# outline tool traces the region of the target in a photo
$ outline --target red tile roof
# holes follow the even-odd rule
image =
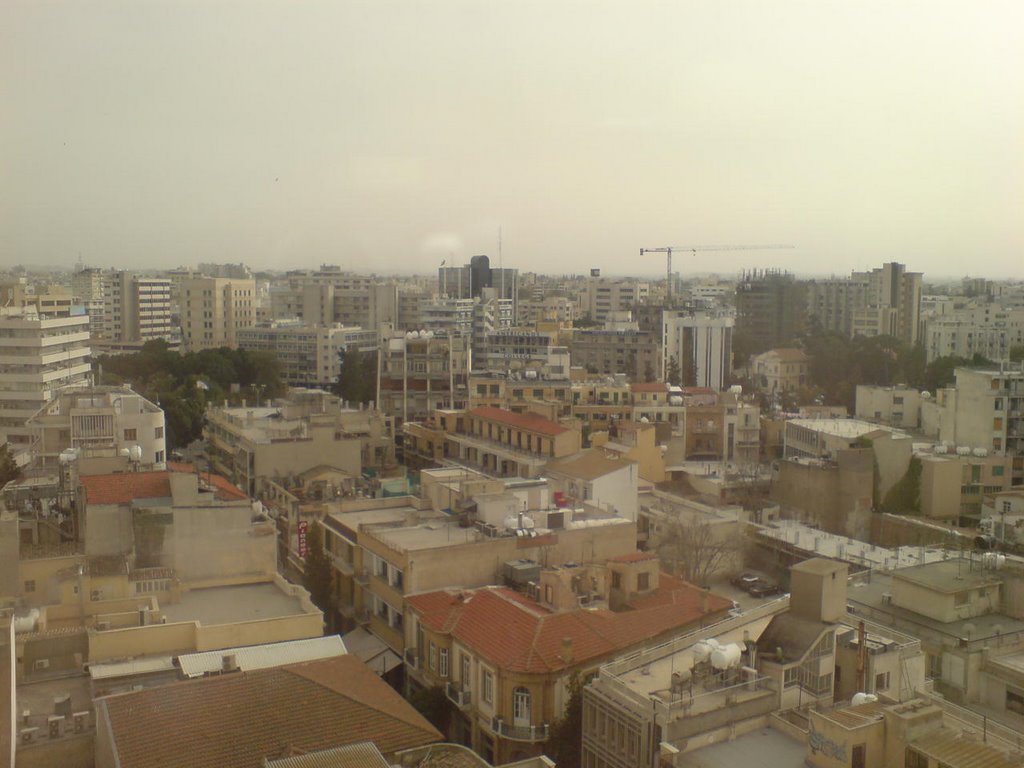
[[[384,755],[442,740],[442,735],[409,705],[403,698],[354,656],[346,655],[307,663],[202,678],[97,699],[97,717],[108,720],[115,759],[122,768],[168,768],[187,765],[191,768],[257,768],[264,758],[321,750],[358,742],[373,741]]]
[[[169,498],[171,494],[169,477],[166,471],[123,473],[85,476],[79,479],[86,492],[86,499],[88,504],[127,504],[136,499]]]
[[[171,497],[169,476],[171,472],[194,473],[194,467],[190,464],[168,463],[168,471],[119,473],[81,477],[81,484],[85,488],[87,504],[128,504],[137,499],[167,498]],[[215,488],[215,497],[222,501],[236,501],[248,498],[246,494],[220,475],[212,474],[208,476],[204,472],[203,479],[209,477],[209,481]]]
[[[657,554],[650,552],[636,552],[628,554],[615,557],[610,559],[610,562],[627,563],[631,563],[657,559]]]
[[[248,499],[247,494],[221,475],[204,472],[200,476],[205,480],[207,480],[217,489],[215,495],[217,499],[225,501]],[[192,474],[196,472],[195,464],[185,463],[167,462],[168,471]]]
[[[707,611],[702,610],[702,590],[667,574],[661,574],[658,590],[633,602],[630,610],[620,611],[582,609],[560,613],[553,613],[504,587],[487,587],[468,592],[440,591],[408,597],[407,602],[431,630],[450,634],[490,662],[508,671],[528,673],[547,673],[613,656],[649,640],[696,623],[705,615],[722,612],[731,607],[731,601],[709,594]],[[570,639],[572,658],[568,663],[563,657],[564,639]]]
[[[490,406],[483,406],[469,410],[469,415],[503,424],[507,426],[514,427],[551,436],[557,436],[569,430],[558,423],[545,418],[537,414],[527,413],[517,413]]]

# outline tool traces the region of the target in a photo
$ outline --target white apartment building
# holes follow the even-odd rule
[[[54,465],[63,450],[110,448],[120,451],[127,449],[132,460],[140,467],[152,470],[165,470],[166,452],[165,419],[162,409],[128,387],[90,386],[63,390],[28,420],[27,427],[34,433],[34,456],[44,465]]]
[[[69,296],[64,306],[52,306],[53,302],[46,302],[42,313],[34,306],[0,308],[0,439],[8,443],[15,453],[26,451],[31,444],[31,433],[25,423],[64,386],[85,385],[91,378],[89,335],[89,318],[81,307],[74,307]]]
[[[673,358],[680,368],[683,386],[706,387],[718,392],[725,387],[731,374],[732,341],[735,318],[731,316],[704,313],[684,314],[665,311],[663,315],[663,370],[669,371]]]
[[[378,348],[378,335],[376,331],[333,324],[322,326],[306,324],[299,320],[277,320],[237,331],[238,347],[246,350],[272,352],[281,366],[281,377],[291,386],[327,386],[337,382],[340,374],[342,353],[353,345],[363,352],[375,352]]]
[[[255,323],[256,302],[256,288],[254,280],[198,277],[182,281],[179,298],[184,351],[193,351],[221,347],[238,348],[237,334],[240,329],[250,327]]]
[[[924,342],[927,359],[930,363],[939,357],[956,356],[970,359],[977,353],[993,361],[1008,360],[1011,348],[1024,345],[1024,308],[1009,309],[993,304],[986,304],[926,319],[924,323]]]

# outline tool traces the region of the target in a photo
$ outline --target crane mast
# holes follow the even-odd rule
[[[666,304],[672,306],[672,257],[673,251],[688,251],[692,253],[711,251],[730,251],[776,249],[789,249],[795,247],[791,245],[773,244],[771,245],[707,245],[685,246],[669,246],[653,248],[640,248],[640,256],[650,253],[665,253],[667,264],[666,291]]]

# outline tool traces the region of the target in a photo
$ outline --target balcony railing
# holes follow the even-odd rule
[[[549,736],[549,724],[524,726],[519,726],[506,723],[502,717],[494,716],[491,722],[491,729],[497,736],[518,741],[533,742],[546,741]]]
[[[464,709],[470,706],[471,702],[471,691],[462,689],[460,686],[447,681],[445,688],[446,697],[459,708]]]

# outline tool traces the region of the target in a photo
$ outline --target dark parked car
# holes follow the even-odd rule
[[[732,578],[730,582],[732,585],[745,591],[749,589],[750,586],[761,579],[755,574],[748,572],[744,572]]]
[[[773,595],[779,593],[779,586],[772,582],[766,580],[758,579],[754,583],[747,587],[747,593],[754,597],[763,597]]]

